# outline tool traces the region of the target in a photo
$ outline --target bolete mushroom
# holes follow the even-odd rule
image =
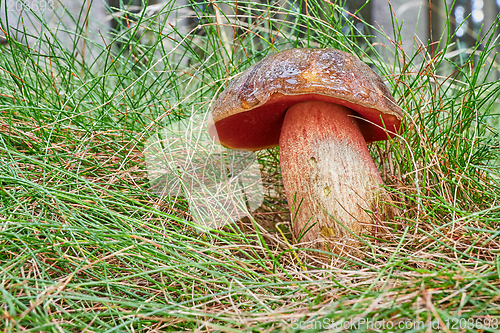
[[[381,177],[368,151],[367,142],[385,140],[395,135],[400,127],[402,112],[380,77],[368,66],[353,55],[334,49],[292,49],[268,56],[252,66],[231,82],[215,101],[211,110],[211,120],[208,125],[210,136],[228,148],[254,151],[280,145],[280,161],[284,187],[291,213],[294,235],[302,241],[322,241],[333,238],[336,242],[372,229],[374,225],[374,213],[379,219],[392,214],[390,205],[380,205],[381,201],[389,201]]]

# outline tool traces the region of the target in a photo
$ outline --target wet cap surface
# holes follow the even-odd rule
[[[334,49],[290,49],[267,57],[250,67],[230,83],[213,104],[212,111],[213,123],[209,125],[209,131],[212,137],[218,136],[220,143],[229,148],[238,149],[257,150],[278,145],[281,127],[286,110],[291,106],[302,101],[319,100],[346,106],[357,113],[359,127],[366,141],[374,141],[385,140],[399,130],[402,112],[380,77],[364,63],[353,55]]]

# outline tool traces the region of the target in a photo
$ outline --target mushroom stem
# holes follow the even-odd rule
[[[383,181],[370,155],[364,138],[360,131],[352,110],[339,105],[320,101],[307,101],[296,104],[288,109],[284,121],[279,142],[281,166],[284,186],[291,213],[295,238],[301,237],[301,242],[308,242],[354,238],[346,228],[357,235],[365,231],[374,230],[373,216],[366,211],[380,213],[379,200],[388,196],[382,187]],[[308,229],[304,236],[300,236]],[[339,225],[335,220],[344,225]]]

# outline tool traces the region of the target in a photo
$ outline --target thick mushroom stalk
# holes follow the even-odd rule
[[[285,191],[291,212],[294,234],[298,237],[303,236],[300,241],[305,242],[327,240],[334,241],[354,239],[353,234],[359,235],[364,231],[374,230],[374,219],[371,213],[379,211],[379,200],[387,195],[381,185],[383,181],[370,155],[364,138],[353,115],[353,111],[343,106],[321,101],[307,101],[293,105],[286,113],[279,142],[281,167]]]

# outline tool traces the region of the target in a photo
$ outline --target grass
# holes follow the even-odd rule
[[[80,28],[69,33],[74,43],[62,43],[41,16],[43,34],[8,41],[0,50],[0,323],[4,332],[60,332],[165,331],[232,332],[247,331],[320,332],[329,324],[333,331],[385,331],[408,332],[440,331],[495,332],[500,325],[500,288],[499,223],[500,219],[499,122],[498,40],[493,33],[500,20],[472,48],[458,48],[449,18],[438,47],[419,42],[413,53],[402,53],[398,18],[394,18],[395,36],[385,36],[389,59],[383,58],[371,35],[357,31],[354,18],[339,3],[329,4],[308,0],[306,8],[238,1],[238,18],[231,14],[236,2],[208,2],[189,13],[171,1],[157,13],[121,13],[121,28],[102,46]],[[364,257],[329,255],[326,263],[316,251],[294,244],[288,232],[290,218],[279,175],[279,156],[277,148],[257,153],[265,196],[262,206],[248,217],[221,229],[201,228],[190,215],[185,195],[163,197],[151,187],[145,153],[148,138],[193,115],[206,115],[212,102],[230,78],[268,54],[292,47],[336,47],[356,54],[381,74],[405,112],[404,131],[390,143],[370,145],[371,152],[400,211],[390,236],[381,238],[368,235]],[[168,16],[193,16],[189,29],[164,20]],[[93,51],[96,57],[83,61],[82,54]],[[87,9],[83,8],[75,20],[86,19]],[[2,28],[8,36],[13,33],[3,22]],[[378,29],[362,21],[366,31]]]

